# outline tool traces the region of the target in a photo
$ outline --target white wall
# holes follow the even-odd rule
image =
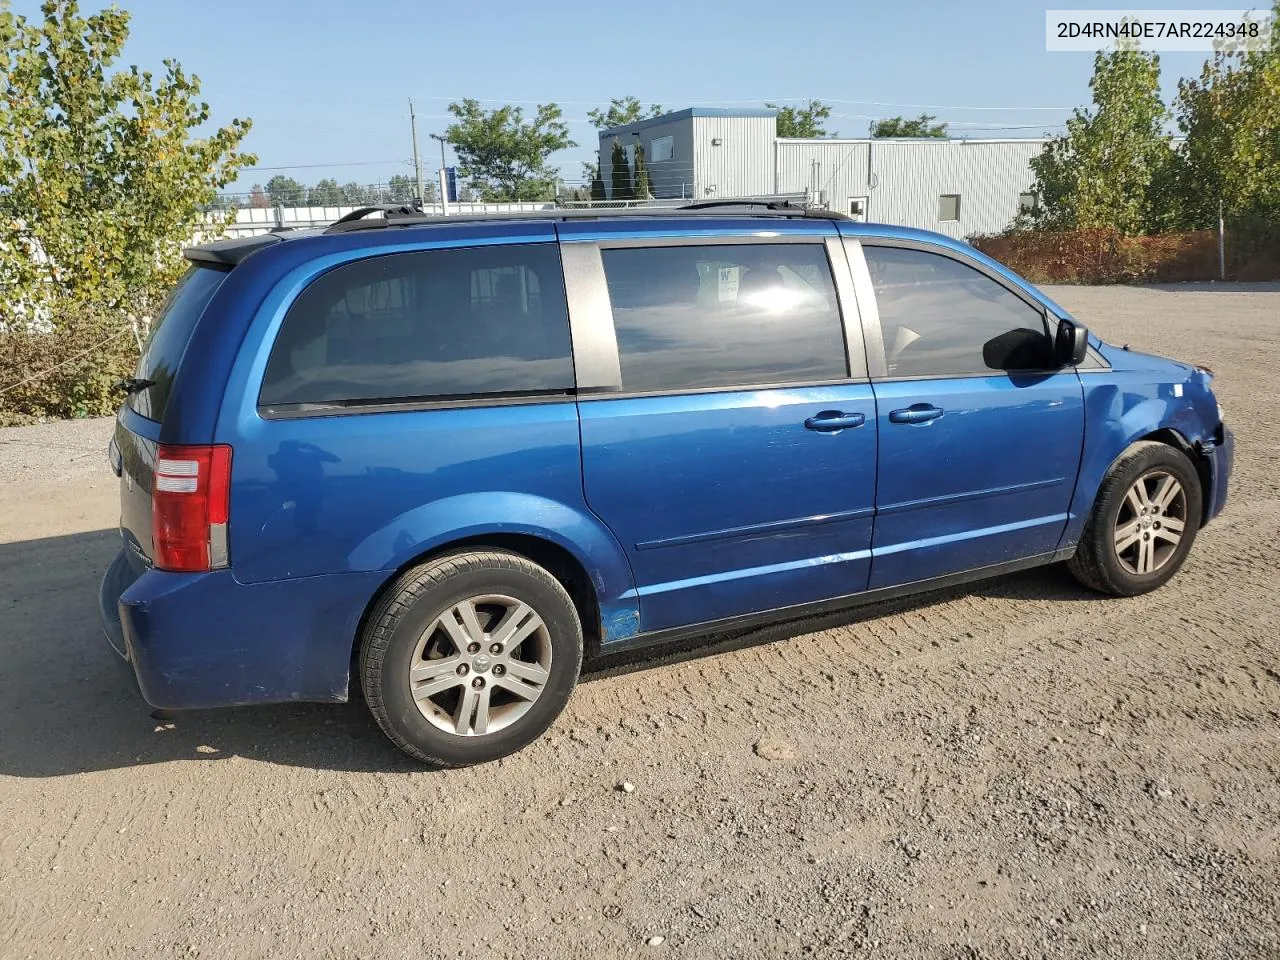
[[[927,229],[960,238],[1003,231],[1019,212],[1019,196],[1030,189],[1035,177],[1028,163],[1043,150],[1044,140],[778,140],[778,191],[807,190],[824,194],[828,208],[847,213],[850,197],[868,197],[867,216],[868,221]],[[943,194],[960,194],[960,220],[939,222],[939,197]]]
[[[756,197],[774,193],[774,145],[776,138],[776,118],[772,116],[694,116],[694,156],[697,194],[695,199],[702,201],[740,197]]]

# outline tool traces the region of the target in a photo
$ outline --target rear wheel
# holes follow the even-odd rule
[[[542,734],[561,711],[577,679],[582,659],[582,631],[576,608],[563,586],[542,568],[523,557],[501,551],[478,551],[441,557],[405,574],[395,583],[370,616],[361,646],[360,673],[366,699],[379,726],[398,747],[418,759],[436,766],[460,766],[492,760],[518,750]]]
[[[1202,509],[1202,491],[1198,474],[1184,453],[1166,444],[1148,441],[1136,443],[1115,463],[1105,479],[1077,550],[1068,566],[1077,579],[1096,590],[1117,595],[1135,595],[1155,589],[1171,578],[1183,564],[1197,533]]]

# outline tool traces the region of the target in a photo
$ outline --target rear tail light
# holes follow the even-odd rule
[[[194,446],[161,445],[158,449],[152,491],[153,521],[153,563],[159,569],[178,572],[200,572],[228,566],[227,535],[232,448],[226,445]]]

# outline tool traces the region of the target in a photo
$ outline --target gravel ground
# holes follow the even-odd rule
[[[443,774],[418,770],[385,742],[360,703],[202,712],[157,722],[116,673],[95,621],[96,580],[115,550],[116,489],[102,454],[110,424],[98,420],[0,432],[0,957],[160,956],[699,957],[1280,957],[1280,489],[1280,287],[1058,288],[1052,294],[1107,339],[1200,361],[1218,370],[1220,396],[1239,437],[1236,481],[1227,514],[1205,530],[1181,576],[1153,596],[1100,600],[1056,568],[723,640],[713,648],[602,668],[581,685],[550,734],[512,759]]]

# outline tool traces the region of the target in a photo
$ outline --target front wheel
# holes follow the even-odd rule
[[[576,608],[562,585],[544,569],[521,556],[501,551],[478,551],[444,556],[406,573],[391,587],[368,619],[361,648],[360,673],[366,700],[381,729],[401,750],[433,766],[463,766],[491,760],[517,751],[542,734],[561,711],[577,680],[582,660],[582,630]]]
[[[1202,490],[1199,477],[1191,461],[1179,450],[1164,443],[1144,441],[1134,444],[1114,464],[1104,480],[1078,548],[1068,565],[1074,576],[1085,585],[1105,593],[1130,596],[1152,591],[1171,579],[1184,562],[1198,531],[1202,509]]]

